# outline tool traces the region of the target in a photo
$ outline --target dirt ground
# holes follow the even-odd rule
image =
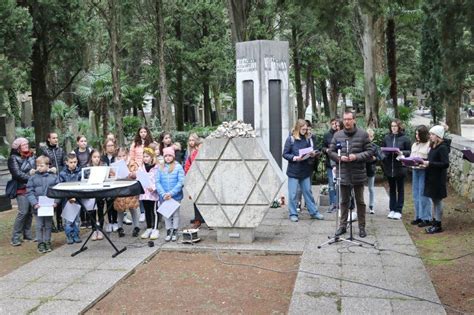
[[[218,260],[216,253],[199,253],[161,252],[145,264],[140,266],[133,275],[123,281],[85,314],[155,314],[159,313],[178,314],[287,314],[296,277],[296,272],[283,273],[273,272],[241,265],[228,265]],[[220,254],[221,259],[226,262],[234,264],[247,264],[280,270],[297,270],[300,260],[300,256],[290,255],[257,256],[244,254]]]
[[[442,223],[444,232],[433,235],[425,234],[424,229],[409,224],[414,218],[413,201],[411,192],[412,186],[409,180],[405,187],[405,201],[403,221],[409,233],[416,245],[431,278],[441,302],[463,312],[474,314],[474,204],[465,198],[460,197],[448,186],[448,197],[443,200],[444,210]],[[460,314],[446,307],[447,314]]]

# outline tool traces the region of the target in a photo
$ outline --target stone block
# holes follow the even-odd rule
[[[329,195],[320,194],[319,197],[319,206],[329,206]]]
[[[255,228],[228,228],[218,227],[217,230],[217,238],[218,242],[245,243],[252,243],[255,238]]]

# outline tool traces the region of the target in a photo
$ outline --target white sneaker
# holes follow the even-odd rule
[[[112,224],[108,223],[105,227],[104,231],[108,233],[112,232],[113,229]]]
[[[104,237],[102,232],[101,231],[97,231],[97,240],[103,240]]]
[[[395,212],[394,211],[390,211],[390,212],[387,217],[390,219],[393,219],[395,214]]]
[[[151,240],[155,240],[159,238],[159,230],[157,229],[153,229],[151,233],[150,238]]]
[[[96,241],[98,236],[98,232],[96,231],[94,231],[91,237],[92,242],[93,241]]]
[[[370,209],[369,212],[371,214],[375,214],[375,210],[374,209]]]
[[[171,240],[172,242],[176,242],[177,240],[177,230],[173,230]]]
[[[130,220],[130,217],[129,219],[128,214],[125,214],[124,216],[123,223],[127,225],[131,225],[132,224],[132,220]]]
[[[152,231],[151,227],[150,229],[149,227],[148,230],[147,228],[141,236],[142,239],[146,239],[150,238]]]
[[[115,232],[119,229],[117,228],[119,228],[117,223],[114,223],[112,226],[112,231]]]
[[[140,213],[139,220],[139,222],[145,222],[145,214],[144,213]]]
[[[403,215],[399,212],[395,212],[393,216],[393,219],[396,220],[401,220],[402,216]]]

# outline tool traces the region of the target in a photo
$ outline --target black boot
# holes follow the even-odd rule
[[[425,229],[426,233],[431,234],[433,234],[443,232],[442,225],[441,226],[441,221],[434,221],[432,226]]]
[[[54,222],[52,222],[52,226],[51,231],[53,233],[58,233],[58,230],[55,225]]]
[[[63,225],[61,221],[58,221],[57,224],[57,229],[59,232],[63,232],[64,230],[64,229]]]

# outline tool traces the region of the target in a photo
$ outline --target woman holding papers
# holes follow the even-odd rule
[[[382,152],[384,153],[383,164],[383,170],[388,179],[389,185],[389,211],[388,218],[398,220],[402,219],[402,211],[404,204],[404,183],[407,173],[407,169],[402,164],[399,158],[410,155],[411,146],[411,142],[405,134],[399,119],[393,119],[390,124],[390,132],[385,137],[382,143]]]
[[[292,222],[298,222],[298,213],[296,209],[297,203],[297,188],[299,184],[303,193],[304,199],[309,212],[310,212],[311,218],[321,220],[325,218],[319,212],[311,191],[311,175],[314,167],[308,161],[308,157],[316,157],[316,152],[311,144],[311,136],[308,131],[308,127],[306,121],[299,118],[294,127],[291,135],[287,138],[283,152],[283,156],[288,162],[287,172],[288,180],[289,202],[289,217]]]
[[[155,153],[152,148],[146,147],[143,152],[143,164],[139,169],[137,173],[137,178],[140,182],[144,190],[144,194],[141,194],[139,198],[143,203],[145,214],[147,228],[141,236],[142,239],[147,239],[156,240],[159,236],[158,226],[159,220],[159,216],[155,213],[156,209],[156,203],[158,199],[158,195],[155,186],[155,180],[156,172],[158,168],[155,163]]]
[[[413,200],[415,211],[415,215],[414,220],[410,222],[413,225],[417,225],[420,227],[430,226],[432,217],[431,212],[431,203],[429,198],[424,195],[426,170],[424,169],[423,165],[417,165],[415,166],[411,166],[412,170],[412,184]],[[428,127],[421,125],[416,128],[415,135],[416,140],[412,145],[410,157],[426,160],[430,149],[429,136]]]
[[[160,166],[156,174],[156,188],[160,197],[160,201],[164,203],[172,199],[178,202],[182,201],[183,195],[184,171],[181,165],[175,161],[175,151],[173,147],[168,147],[163,150],[164,165]],[[165,216],[165,224],[167,231],[167,236],[165,237],[165,241],[177,241],[177,231],[179,227],[179,207],[167,219]]]

